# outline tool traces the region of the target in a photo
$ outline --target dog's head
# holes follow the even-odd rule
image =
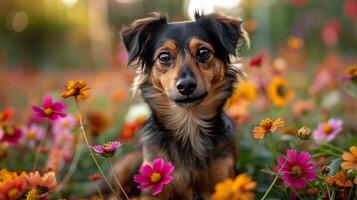
[[[189,109],[204,103],[209,98],[213,98],[226,90],[230,90],[233,83],[239,71],[230,67],[230,56],[236,56],[236,48],[240,39],[247,40],[246,32],[241,28],[242,21],[216,13],[207,15],[195,14],[195,21],[184,22],[168,23],[167,18],[163,15],[157,13],[150,17],[135,21],[132,25],[123,29],[121,33],[124,44],[128,51],[129,57],[128,63],[137,66],[140,72],[134,85],[135,87],[143,92],[143,85],[148,85],[162,95],[157,94],[156,97],[164,98],[182,108]],[[227,97],[231,94],[220,95],[222,105]],[[152,97],[152,91],[150,91]]]

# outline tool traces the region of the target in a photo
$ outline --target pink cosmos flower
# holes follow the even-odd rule
[[[40,141],[45,135],[46,132],[45,131],[42,127],[37,124],[32,124],[29,126],[23,127],[22,130],[24,134],[24,139],[27,145],[32,148],[35,146],[36,142]]]
[[[55,134],[63,132],[67,132],[70,131],[75,127],[77,120],[74,115],[68,115],[55,121],[53,125],[53,131]]]
[[[152,195],[156,195],[162,192],[163,188],[164,185],[168,184],[173,180],[173,176],[169,175],[173,172],[174,168],[174,167],[171,162],[165,163],[163,159],[155,159],[153,162],[152,166],[148,165],[149,164],[143,165],[140,169],[140,174],[134,176],[134,182],[139,183],[139,184],[138,188],[141,190],[152,190]]]
[[[317,130],[314,131],[313,134],[314,139],[318,142],[330,141],[334,139],[337,135],[337,134],[341,132],[343,123],[344,122],[340,119],[332,118],[327,121],[329,122],[321,123],[319,124]]]
[[[22,138],[23,134],[20,128],[17,127],[13,125],[11,126],[5,125],[7,126],[3,126],[2,131],[0,131],[0,143],[3,142],[16,145],[20,140]]]
[[[287,150],[286,154],[288,159],[288,161],[283,157],[278,157],[277,162],[278,160],[278,165],[275,170],[277,172],[281,172],[284,183],[293,188],[300,189],[305,188],[307,182],[316,180],[317,176],[316,171],[315,173],[316,168],[316,164],[309,162],[312,156],[307,152],[303,151],[300,153],[296,150]],[[286,163],[284,167],[285,161]]]
[[[53,101],[52,97],[48,96],[45,96],[43,99],[43,106],[41,107],[37,106],[33,106],[32,108],[36,113],[34,116],[34,118],[38,118],[40,119],[47,118],[53,121],[56,120],[61,117],[65,117],[66,115],[67,114],[63,113],[65,110],[65,105],[61,102],[60,101],[54,102]]]
[[[114,142],[109,142],[102,145],[93,145],[91,146],[92,150],[94,150],[97,154],[95,155],[99,156],[109,158],[113,156],[118,148],[121,146],[121,143],[117,141],[112,141]]]

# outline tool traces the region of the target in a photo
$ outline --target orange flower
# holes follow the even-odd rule
[[[17,199],[21,197],[25,191],[26,187],[26,182],[24,178],[23,177],[20,177],[6,181],[6,184],[2,184],[0,188],[0,199],[3,200],[12,200]]]
[[[274,132],[279,128],[285,125],[285,122],[280,118],[277,119],[273,121],[272,119],[268,118],[266,118],[260,122],[259,126],[255,127],[254,128],[253,130],[254,138],[259,139],[263,139],[266,133],[272,133]]]
[[[342,171],[337,173],[333,176],[330,176],[326,178],[325,182],[330,185],[336,185],[342,187],[350,187],[352,186],[352,182],[348,177],[344,171]]]
[[[249,175],[245,174],[240,174],[233,180],[229,178],[219,183],[215,186],[215,192],[212,196],[211,200],[249,200],[254,199],[255,195],[254,196],[253,190],[256,188],[257,184]]]
[[[64,91],[61,95],[62,98],[74,97],[78,100],[83,100],[87,99],[89,95],[88,90],[90,89],[87,85],[83,80],[78,80],[80,81],[68,81],[66,87],[66,91]]]
[[[349,148],[350,152],[344,152],[342,156],[342,158],[345,160],[341,164],[342,169],[346,170],[351,169],[357,170],[357,146],[352,146]]]
[[[30,188],[38,188],[36,187],[46,188],[48,192],[49,191],[53,191],[57,186],[57,182],[56,180],[55,173],[53,172],[49,172],[45,173],[42,177],[38,171],[34,172],[36,173],[31,172],[26,178]]]

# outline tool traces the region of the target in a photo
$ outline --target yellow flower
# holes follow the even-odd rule
[[[215,185],[215,193],[212,195],[211,200],[249,200],[254,199],[255,195],[255,194],[251,191],[255,189],[257,185],[255,181],[249,175],[245,174],[240,174],[233,180],[229,178]]]
[[[31,189],[26,195],[26,200],[39,200],[40,198],[39,194],[38,193],[37,189]]]
[[[253,133],[254,138],[259,139],[263,139],[266,133],[272,133],[274,132],[279,128],[285,125],[285,122],[280,118],[277,119],[273,121],[272,119],[268,118],[266,118],[260,122],[259,126],[255,127],[254,126]]]
[[[74,97],[78,100],[83,100],[87,99],[89,95],[88,90],[90,89],[87,85],[83,80],[78,80],[80,81],[68,81],[66,87],[66,91],[64,91],[61,95],[62,98]]]
[[[357,146],[352,146],[349,148],[350,152],[344,152],[342,156],[343,160],[345,161],[341,163],[341,165],[342,169],[347,170],[349,169],[353,169],[357,170]]]
[[[287,80],[279,76],[274,76],[272,80],[269,84],[267,88],[267,94],[269,98],[275,106],[280,107],[284,106],[291,100],[293,96],[293,92],[289,89]]]
[[[249,82],[242,82],[236,87],[232,96],[228,101],[232,103],[231,104],[236,102],[240,100],[246,100],[251,102],[255,100],[257,96],[257,89],[255,85],[253,83]]]

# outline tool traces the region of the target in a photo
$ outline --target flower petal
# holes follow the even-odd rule
[[[169,163],[165,164],[161,172],[161,173],[163,176],[167,176],[168,175],[174,171],[174,167],[171,162],[167,162]]]
[[[140,169],[140,174],[142,174],[142,175],[150,177],[153,172],[153,168],[152,170],[151,166],[147,165],[143,165]]]
[[[152,189],[152,195],[155,195],[153,196],[157,195],[162,192],[163,188],[163,184],[164,186],[163,182],[159,182],[158,184],[154,185],[154,187]]]
[[[168,184],[172,181],[174,177],[172,176],[165,176],[162,180],[163,184]]]
[[[35,112],[42,114],[43,113],[43,109],[39,108],[41,107],[36,106],[32,106],[32,110]]]
[[[46,108],[52,107],[53,101],[52,97],[50,96],[45,96],[43,99],[43,106]]]
[[[153,162],[153,171],[157,172],[161,172],[164,165],[164,160],[162,159],[155,159]]]
[[[253,134],[254,138],[259,139],[263,139],[265,135],[265,133],[266,133],[264,129],[260,127],[255,127],[253,130]]]

